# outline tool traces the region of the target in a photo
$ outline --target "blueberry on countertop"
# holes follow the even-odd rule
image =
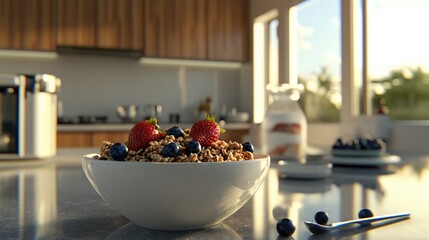
[[[201,146],[199,142],[197,141],[191,141],[186,144],[185,152],[187,156],[188,154],[188,156],[192,153],[199,154],[201,151]]]
[[[250,142],[246,142],[242,144],[243,148],[243,151],[254,152],[254,148],[252,144]]]
[[[324,225],[328,223],[329,218],[328,214],[324,211],[318,211],[314,216],[314,220],[319,224]]]
[[[170,142],[163,147],[162,152],[162,156],[165,157],[175,157],[179,155],[180,151],[178,144],[174,142]]]
[[[291,220],[287,218],[283,218],[277,222],[276,229],[279,235],[282,236],[286,237],[290,236],[294,233],[296,229]]]
[[[184,137],[185,135],[184,131],[179,127],[178,126],[174,126],[170,128],[166,131],[166,135],[173,135],[176,139],[180,137]]]
[[[121,143],[115,143],[110,147],[109,152],[109,154],[112,159],[118,161],[124,161],[128,154],[128,149],[126,145]]]
[[[362,209],[358,212],[358,217],[361,218],[367,218],[375,216],[374,215],[373,213],[370,209],[364,208]]]

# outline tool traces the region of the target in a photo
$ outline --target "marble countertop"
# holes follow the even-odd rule
[[[283,239],[276,233],[276,222],[280,219],[286,217],[291,219],[297,228],[291,239],[429,239],[429,229],[427,225],[429,213],[428,203],[429,199],[429,156],[407,155],[401,156],[403,161],[398,165],[379,168],[375,167],[346,167],[334,166],[332,175],[322,179],[289,179],[279,177],[279,168],[274,160],[266,180],[253,197],[237,212],[215,227],[193,231],[156,231],[137,226],[113,210],[97,193],[91,186],[84,174],[80,164],[81,155],[98,151],[93,148],[83,149],[59,149],[56,157],[40,160],[28,160],[0,161],[0,239]],[[357,217],[357,212],[362,208],[369,208],[377,215],[408,211],[412,213],[410,219],[388,224],[382,222],[365,227],[353,226],[346,230],[320,235],[313,235],[305,228],[304,221],[312,220],[315,212],[322,210],[329,214],[330,222],[353,219]]]
[[[57,128],[57,132],[65,132],[88,131],[94,132],[103,131],[107,131],[111,132],[120,131],[128,131],[135,125],[131,123],[130,124],[126,123],[102,123],[100,124],[59,124]],[[247,130],[251,128],[251,123],[227,123],[221,126],[227,130]],[[160,123],[159,126],[163,129],[168,129],[168,128],[176,125],[185,128],[190,128],[192,125],[192,123]]]

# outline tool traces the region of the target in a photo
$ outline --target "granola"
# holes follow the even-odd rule
[[[249,151],[243,151],[243,144],[233,141],[227,141],[219,140],[206,147],[202,147],[201,152],[197,153],[191,153],[188,155],[185,154],[186,143],[194,140],[190,136],[190,128],[184,129],[185,136],[176,138],[172,135],[168,135],[158,140],[149,142],[149,146],[144,149],[141,149],[137,151],[129,150],[127,157],[123,160],[134,162],[214,162],[237,161],[241,161],[253,159],[253,153]],[[164,146],[172,142],[178,143],[180,154],[175,157],[163,157],[162,150]],[[112,160],[109,153],[112,143],[108,141],[103,141],[99,155],[94,156],[95,159],[106,160]]]

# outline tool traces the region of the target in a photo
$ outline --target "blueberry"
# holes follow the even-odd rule
[[[252,144],[250,142],[246,142],[242,144],[243,150],[244,151],[252,152],[252,153],[254,152],[254,148]]]
[[[351,141],[349,140],[344,140],[341,148],[339,149],[347,150],[351,149]]]
[[[370,209],[364,208],[360,210],[358,214],[358,217],[361,218],[367,218],[375,216],[374,215],[373,213]]]
[[[186,146],[185,152],[188,157],[191,153],[195,153],[197,154],[201,152],[201,146],[199,142],[197,141],[191,141],[187,143]]]
[[[114,143],[110,148],[109,152],[110,156],[113,160],[120,161],[124,161],[128,154],[128,149],[126,145],[121,143]]]
[[[176,139],[180,137],[184,137],[185,135],[184,131],[179,127],[178,126],[174,126],[170,128],[166,131],[166,135],[173,135]]]
[[[277,222],[276,228],[279,235],[282,236],[286,237],[290,236],[294,233],[296,229],[291,220],[287,218],[283,218]]]
[[[163,157],[177,157],[179,154],[180,153],[178,144],[174,142],[170,142],[163,147],[162,152]]]
[[[378,144],[377,140],[373,139],[368,139],[368,149],[370,149],[374,150],[379,149],[381,148],[380,144]]]
[[[351,148],[354,150],[360,150],[361,148],[361,147],[360,143],[358,139],[353,139],[351,144]]]
[[[338,138],[335,143],[332,147],[332,149],[345,149],[345,146],[341,138]]]
[[[374,216],[374,215],[370,209],[364,208],[362,209],[358,212],[358,217],[362,219],[363,218],[369,218]],[[368,226],[372,224],[369,222],[365,222],[360,224],[362,225],[360,226]]]
[[[366,150],[370,148],[369,147],[368,140],[365,138],[358,138],[358,140],[362,150]]]
[[[369,139],[368,141],[369,149],[375,150],[379,150],[385,148],[385,143],[382,139],[376,138],[374,139]]]
[[[328,223],[329,217],[327,213],[323,211],[318,211],[314,216],[315,221],[319,224],[324,225]]]

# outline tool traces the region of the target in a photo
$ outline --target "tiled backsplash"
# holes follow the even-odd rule
[[[53,74],[62,79],[62,88],[58,98],[63,102],[64,116],[89,115],[108,115],[108,122],[120,120],[116,115],[116,109],[118,105],[136,104],[140,106],[140,113],[142,113],[144,104],[163,104],[163,112],[159,120],[164,122],[169,120],[168,114],[177,112],[181,113],[181,122],[189,122],[194,120],[197,116],[196,110],[199,104],[208,96],[212,98],[214,111],[218,115],[222,105],[226,105],[228,109],[235,107],[242,111],[251,111],[251,105],[241,103],[246,102],[252,102],[249,92],[251,79],[243,79],[243,68],[229,69],[169,66],[144,65],[135,58],[116,57],[85,55],[63,54],[53,58],[19,57],[0,57],[0,73],[48,73]],[[246,72],[246,76],[252,75]]]

